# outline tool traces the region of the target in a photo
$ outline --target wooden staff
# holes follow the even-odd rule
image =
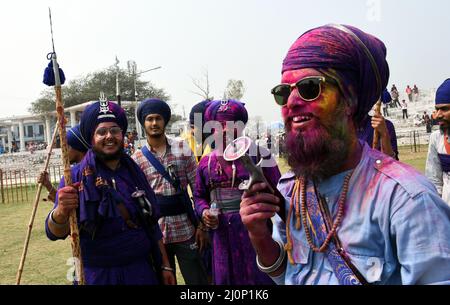
[[[34,221],[37,210],[41,192],[43,185],[42,183],[39,183],[33,207],[32,212],[28,226],[27,234],[26,236],[23,250],[22,255],[17,273],[16,280],[16,285],[20,285],[21,278],[28,249],[29,242]],[[45,162],[44,171],[47,171],[49,164],[53,147],[54,145],[58,130],[56,126],[53,134],[50,147],[48,148],[47,157]]]
[[[72,185],[72,181],[70,163],[68,153],[68,146],[66,136],[66,119],[64,116],[64,107],[62,102],[61,85],[55,85],[56,99],[56,109],[59,127],[59,132],[61,147],[63,167],[64,167],[64,176],[65,186]],[[81,252],[79,238],[79,232],[77,220],[76,211],[72,210],[69,217],[72,252],[73,256],[75,259],[75,268],[77,281],[79,285],[85,285],[84,277],[84,273],[81,256]],[[54,67],[59,65],[55,65],[56,59],[56,55],[52,55],[52,59],[55,56]]]
[[[372,147],[373,149],[377,149],[378,147],[379,142],[379,138],[380,136],[378,131],[376,130],[374,130],[373,140]],[[381,100],[379,100],[375,105],[375,113],[381,115]]]
[[[64,115],[64,106],[62,100],[61,84],[59,67],[53,41],[53,37],[51,13],[49,8],[50,25],[52,33],[53,53],[51,53],[51,57],[53,68],[55,84],[56,102],[56,110],[58,121],[62,156],[62,160],[64,168],[64,175],[65,187],[72,184],[71,172],[68,151],[68,146],[66,136],[66,119]],[[75,259],[75,272],[78,285],[84,285],[85,281],[79,237],[79,231],[77,221],[76,210],[72,210],[69,217],[71,242],[72,254]]]

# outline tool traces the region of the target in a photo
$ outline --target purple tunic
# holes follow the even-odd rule
[[[80,241],[81,251],[83,260],[86,284],[94,285],[131,285],[158,284],[157,277],[150,262],[150,258],[153,245],[144,229],[141,225],[136,229],[129,228],[121,216],[117,216],[104,218],[98,226],[95,232],[95,236],[80,228]],[[125,166],[121,166],[115,171],[102,167],[102,178],[108,181],[114,178],[117,191],[122,198],[125,206],[129,212],[132,221],[138,224],[137,215],[137,207],[130,194],[137,190],[131,173]],[[79,165],[72,167],[72,176],[73,182],[77,182],[81,170]],[[158,225],[153,228],[153,240],[160,240],[162,235]],[[46,219],[46,234],[50,240],[65,239],[56,237],[49,231]],[[77,214],[80,227],[80,209],[78,209]],[[64,187],[64,179],[62,179],[59,188]],[[149,196],[150,201],[153,196]],[[56,199],[55,208],[58,201]]]
[[[260,271],[256,265],[256,255],[249,238],[247,230],[243,224],[238,210],[219,214],[219,225],[217,229],[212,231],[213,261],[213,276],[215,285],[269,285],[274,284],[270,277]],[[204,209],[208,209],[211,201],[210,194],[211,189],[209,184],[210,178],[214,184],[220,183],[222,188],[230,188],[232,175],[231,162],[227,162],[222,159],[220,163],[217,154],[217,149],[201,159],[198,167],[196,179],[196,187],[194,193],[195,206],[198,214],[201,215]],[[274,167],[264,167],[263,170],[267,178],[276,186],[281,175],[276,162]],[[249,179],[247,171],[240,162],[235,162],[236,168],[236,178],[234,186],[236,189],[241,181]],[[211,178],[208,172],[208,161],[210,158]]]

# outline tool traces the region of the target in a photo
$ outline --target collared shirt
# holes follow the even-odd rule
[[[445,139],[444,133],[440,130],[436,130],[430,135],[429,148],[426,164],[425,173],[426,175],[435,186],[438,192],[442,197],[445,202],[450,205],[450,176],[448,172],[443,172],[438,154],[447,154],[444,143]]]
[[[188,145],[183,141],[167,137],[167,145],[166,152],[160,156],[154,152],[155,156],[166,169],[170,166],[174,167],[175,173],[180,180],[181,186],[185,189],[189,183],[192,191],[195,184],[195,177],[197,168],[197,164],[194,156]],[[159,221],[160,227],[163,234],[163,242],[167,244],[186,241],[190,239],[195,233],[195,228],[189,219],[187,212],[183,214],[172,216],[161,217]],[[177,191],[150,163],[140,150],[134,153],[132,157],[145,174],[150,185],[156,194],[167,196],[175,195]],[[146,143],[147,148],[151,150],[150,144]]]
[[[446,205],[438,195],[434,187],[426,178],[411,167],[401,163],[375,150],[364,144],[362,157],[353,174],[349,184],[344,217],[337,233],[344,249],[354,265],[370,284],[450,284],[450,207]],[[324,253],[315,253],[309,246],[303,228],[296,230],[294,217],[290,227],[293,244],[293,266],[288,261],[286,271],[280,276],[273,278],[278,284],[339,284],[332,268]],[[324,197],[332,215],[337,215],[338,199],[343,188],[344,172],[318,183],[318,192]],[[295,180],[294,173],[288,173],[281,178],[278,187],[286,199],[287,212]],[[286,225],[275,215],[273,238],[286,243]]]

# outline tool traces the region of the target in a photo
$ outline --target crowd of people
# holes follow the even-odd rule
[[[413,118],[411,127],[416,127],[425,126],[426,133],[431,134],[433,126],[438,124],[436,117],[436,113],[435,109],[430,116],[425,110],[422,114],[417,112],[411,115],[411,113],[408,113],[408,104],[405,99],[399,100],[400,95],[397,88],[395,84],[393,84],[390,93],[386,88],[384,91],[381,98],[382,102],[383,117],[392,117],[392,112],[390,115],[390,111],[394,108],[401,108],[402,112],[402,121],[408,120],[410,116]],[[419,90],[416,84],[411,89],[408,84],[405,92],[408,99],[409,103],[419,101]]]
[[[389,104],[389,107],[392,108],[402,107],[401,103],[399,102],[400,94],[395,84],[393,84],[391,88],[390,93],[392,100]],[[409,84],[405,90],[405,92],[409,102],[418,102],[419,100],[419,90],[416,84],[415,84],[412,89]],[[401,100],[404,101],[406,100]]]
[[[436,98],[436,117],[442,127],[430,148],[429,175],[435,178],[431,180],[399,161],[394,128],[375,107],[389,81],[389,68],[386,58],[386,47],[381,40],[352,26],[328,25],[307,31],[293,43],[283,61],[280,84],[271,89],[275,102],[279,105],[285,125],[284,150],[290,170],[282,176],[275,159],[267,148],[250,145],[258,154],[249,154],[253,162],[261,164],[266,183],[245,184],[252,175],[241,160],[227,161],[222,154],[226,146],[241,135],[249,115],[244,104],[236,100],[203,101],[192,108],[191,117],[201,114],[201,122],[191,121],[191,131],[184,140],[168,137],[166,127],[171,118],[170,108],[165,101],[150,98],[142,101],[137,112],[139,121],[146,133],[146,144],[129,155],[124,150],[128,125],[124,110],[114,103],[103,100],[89,105],[82,114],[79,127],[68,140],[71,148],[79,152],[72,155],[72,185],[65,185],[64,180],[52,192],[54,207],[45,220],[46,234],[50,240],[65,239],[69,234],[69,213],[77,210],[80,241],[86,284],[113,284],[177,284],[175,257],[186,284],[215,285],[331,284],[350,285],[383,284],[450,284],[450,205],[448,175],[450,168],[447,131],[450,125],[450,82],[444,83]],[[207,124],[214,127],[204,134]],[[391,99],[398,104],[398,96]]]

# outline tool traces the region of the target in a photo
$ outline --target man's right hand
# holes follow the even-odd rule
[[[371,119],[371,124],[373,129],[377,131],[380,135],[381,136],[385,136],[388,132],[385,119],[384,118],[381,114],[376,113]]]
[[[68,220],[70,213],[78,208],[78,189],[79,183],[77,183],[72,186],[66,186],[58,190],[58,204],[53,215],[56,222],[60,223],[64,223]]]
[[[267,225],[267,221],[274,216],[279,210],[278,204],[280,199],[272,194],[263,192],[263,191],[267,191],[267,185],[264,183],[257,183],[252,186],[249,191],[244,192],[240,207],[240,215],[243,223],[249,232],[251,238],[261,239],[272,236]]]

